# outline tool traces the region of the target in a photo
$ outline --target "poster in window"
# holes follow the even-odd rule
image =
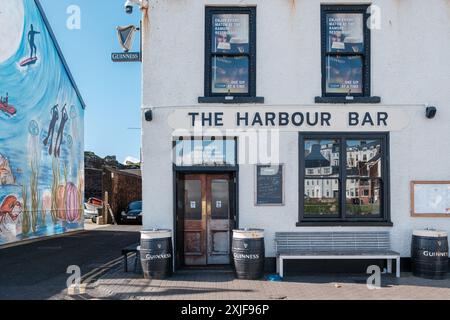
[[[245,94],[249,92],[249,62],[248,57],[244,56],[230,57],[221,56],[213,57],[212,66],[212,92],[215,93],[231,94],[236,93],[241,94]]]
[[[249,14],[214,14],[212,18],[213,27],[212,38],[212,53],[249,53]]]
[[[364,33],[363,35],[364,27],[363,28],[364,19],[363,14],[359,13],[337,13],[333,14],[328,14],[326,22],[327,40],[327,52],[359,52],[363,52],[364,48]]]
[[[363,73],[362,75],[363,65],[362,58],[358,56],[328,56],[326,60],[326,89],[327,93],[357,94],[361,94],[363,91]]]

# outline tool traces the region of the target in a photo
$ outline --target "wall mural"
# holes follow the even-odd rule
[[[44,21],[34,0],[0,0],[0,204],[0,245],[31,238],[59,234],[69,231],[83,228],[83,207],[84,201],[83,124],[84,110],[68,76]]]

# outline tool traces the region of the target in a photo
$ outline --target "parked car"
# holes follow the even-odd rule
[[[89,198],[87,202],[85,203],[84,216],[85,219],[88,219],[95,223],[97,222],[98,212],[98,210],[102,208],[103,202],[102,200],[95,198]]]
[[[122,212],[121,215],[120,219],[121,223],[133,223],[142,224],[142,201],[136,201],[129,203],[125,211]]]

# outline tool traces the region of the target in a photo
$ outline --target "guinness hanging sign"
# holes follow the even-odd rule
[[[112,53],[111,57],[113,62],[141,62],[141,52],[129,52],[132,48],[136,31],[140,31],[140,28],[133,25],[129,25],[127,26],[119,26],[115,29],[117,29],[117,34],[120,46],[123,48],[124,52],[116,53]]]

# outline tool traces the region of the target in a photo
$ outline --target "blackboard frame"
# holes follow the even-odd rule
[[[258,168],[262,166],[269,166],[266,164],[256,164],[254,170],[254,205],[258,207],[268,207],[281,206],[285,206],[285,167],[286,167],[284,163],[280,163],[276,166],[280,166],[282,170],[281,182],[282,192],[282,202],[280,203],[259,203],[258,200]]]

